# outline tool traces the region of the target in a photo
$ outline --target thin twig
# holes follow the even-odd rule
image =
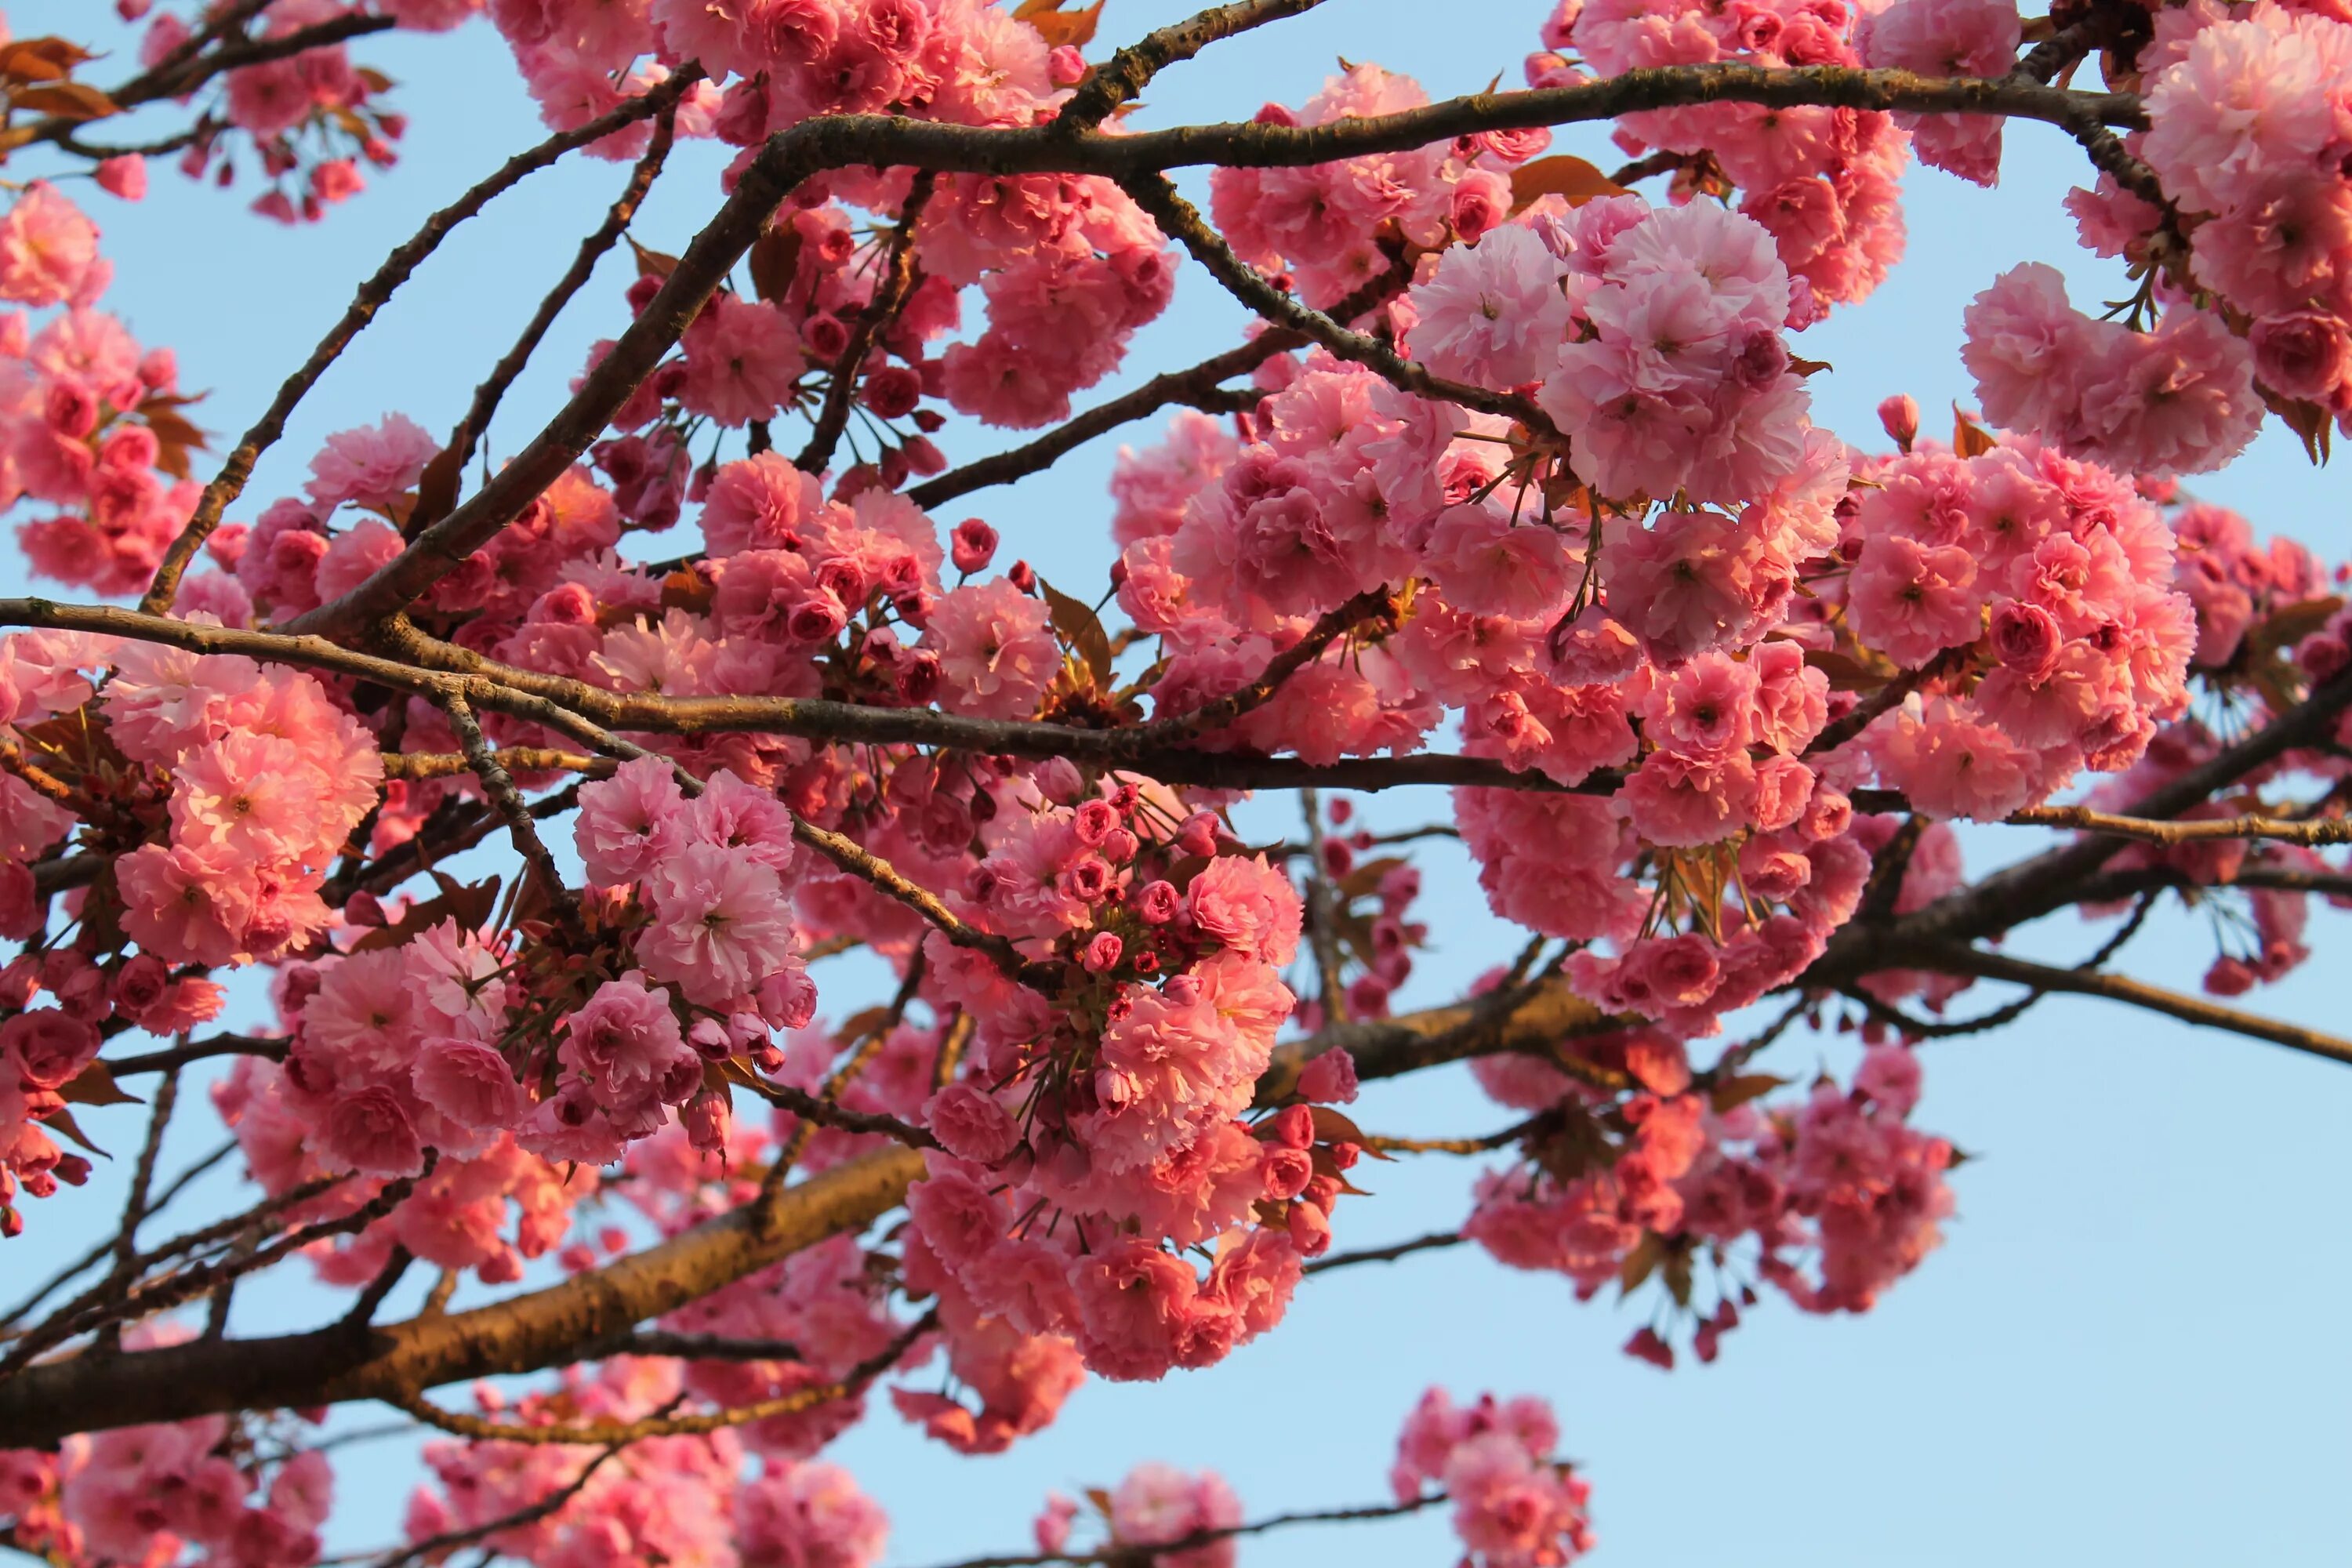
[[[933,191],[936,176],[929,171],[919,171],[915,176],[883,258],[882,270],[866,309],[859,314],[848,342],[832,369],[830,384],[808,442],[793,464],[803,472],[822,474],[830,464],[838,442],[846,427],[864,361],[895,320],[913,289],[918,272],[913,242],[917,226]]]

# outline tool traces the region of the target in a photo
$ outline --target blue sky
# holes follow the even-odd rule
[[[1931,1045],[1920,1121],[1969,1150],[1946,1246],[1864,1319],[1814,1320],[1768,1303],[1729,1341],[1717,1365],[1662,1374],[1617,1353],[1648,1304],[1577,1303],[1560,1279],[1511,1273],[1461,1250],[1331,1275],[1303,1289],[1282,1330],[1211,1371],[1142,1387],[1090,1384],[1051,1430],[992,1460],[956,1458],[881,1414],[834,1450],[895,1516],[890,1562],[915,1565],[1022,1545],[1044,1492],[1112,1482],[1142,1458],[1223,1468],[1253,1513],[1378,1500],[1398,1422],[1424,1385],[1546,1394],[1591,1480],[1603,1564],[1931,1565],[2341,1562],[2352,1373],[2331,1320],[2351,1289],[2337,1148],[2352,1085],[2326,1064],[2158,1018],[2060,998],[2001,1034]],[[541,134],[495,36],[479,24],[447,37],[366,39],[354,55],[390,72],[413,125],[400,165],[324,224],[289,232],[161,167],[142,206],[87,195],[120,270],[109,301],[145,340],[175,346],[202,423],[233,439],[383,255],[431,209]],[[1804,335],[1797,351],[1836,367],[1813,380],[1816,418],[1859,443],[1879,441],[1874,406],[1893,391],[1916,395],[1933,428],[1968,385],[1955,352],[1967,298],[2021,258],[2060,265],[2080,301],[2121,295],[2121,271],[2079,249],[2057,199],[2083,171],[2074,146],[2046,127],[2013,127],[2000,191],[1916,170],[1906,183],[1910,255],[1874,299]],[[575,160],[533,178],[444,246],[306,404],[233,517],[294,489],[323,436],[397,410],[443,430],[625,179],[623,167]],[[1344,56],[1416,74],[1435,96],[1515,79],[1547,5],[1541,0],[1340,0],[1167,74],[1147,93],[1147,123],[1244,117],[1268,98],[1301,102]],[[1111,441],[1020,486],[967,498],[940,521],[978,512],[1057,583],[1101,582]],[[2343,474],[2307,466],[2292,437],[2272,429],[2235,468],[2194,488],[2332,557],[2343,554]],[[1423,855],[1432,942],[1404,1002],[1438,1002],[1517,948],[1457,857]],[[1342,1247],[1371,1246],[1460,1222],[1472,1162],[1385,1164],[1338,1216]],[[507,402],[490,445],[511,453],[619,314],[626,264],[610,259]],[[1435,1516],[1293,1533],[1244,1548],[1258,1564],[1443,1564],[1456,1555]],[[1458,1068],[1370,1090],[1358,1118],[1375,1131],[1444,1135],[1491,1130],[1505,1120]],[[1139,334],[1119,385],[1236,341],[1241,315],[1198,271],[1187,271],[1171,312]],[[0,1247],[0,1297],[83,1246],[120,1206],[105,1175],[89,1190],[30,1206],[27,1236]],[[389,1541],[415,1468],[395,1444],[347,1452],[333,1550]],[[638,220],[644,242],[674,252],[715,203],[716,152],[683,152]],[[2211,956],[2200,920],[2161,913],[2126,966],[2188,986]],[[2315,913],[2317,961],[2254,1003],[2323,1026],[2340,1014],[2326,977],[2342,919]],[[240,1303],[242,1332],[317,1321],[326,1299],[289,1282]],[[108,25],[98,0],[46,0],[8,8],[18,36]],[[1160,0],[1109,0],[1105,39],[1124,39],[1193,8]],[[1766,1064],[1788,1075],[1850,1061],[1844,1042],[1792,1037]],[[2095,940],[2063,920],[2032,928],[2017,951],[2069,961]],[[2030,851],[2030,835],[1995,828],[1967,839],[1977,869]],[[1370,807],[1380,826],[1441,819],[1443,798],[1399,795]],[[941,440],[961,458],[1010,444],[1003,433],[951,428]],[[836,1017],[871,999],[845,971],[825,995]],[[87,1116],[100,1142],[131,1141],[131,1113]],[[1609,161],[1601,130],[1569,131],[1559,147]]]

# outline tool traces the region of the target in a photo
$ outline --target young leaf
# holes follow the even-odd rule
[[[1514,214],[1546,195],[1559,195],[1572,207],[1600,197],[1630,194],[1626,188],[1610,180],[1597,166],[1581,158],[1562,154],[1536,160],[1513,169],[1510,177]]]
[[[111,1154],[97,1145],[83,1132],[68,1111],[60,1109],[50,1113],[41,1123],[45,1130],[61,1133],[68,1140],[84,1150],[101,1158],[111,1160]]]
[[[1049,47],[1082,47],[1095,37],[1106,0],[1097,0],[1093,5],[1066,14],[1061,8],[1068,0],[1025,0],[1014,12],[1015,18],[1027,22],[1040,33]]]
[[[1113,655],[1108,637],[1092,607],[1058,591],[1041,580],[1040,584],[1050,608],[1052,624],[1067,646],[1078,654],[1092,676],[1097,690],[1107,691],[1111,688]]]
[[[1790,1080],[1772,1075],[1760,1073],[1736,1076],[1715,1084],[1710,1097],[1712,1107],[1719,1115],[1760,1097]]]
[[[117,1084],[109,1067],[103,1061],[93,1061],[76,1077],[58,1090],[60,1096],[68,1102],[100,1106],[126,1103],[143,1104],[142,1100],[121,1090]]]

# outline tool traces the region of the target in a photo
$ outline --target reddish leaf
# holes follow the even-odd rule
[[[1318,1142],[1328,1143],[1350,1142],[1367,1153],[1384,1160],[1392,1158],[1371,1149],[1370,1138],[1353,1120],[1333,1108],[1318,1105],[1309,1108]]]
[[[678,260],[677,257],[649,249],[630,237],[629,242],[636,258],[640,276],[651,276],[667,279],[676,268]]]
[[[461,884],[437,869],[431,873],[442,892],[436,897],[411,907],[397,922],[370,932],[353,944],[353,952],[377,951],[399,946],[443,921],[454,920],[462,930],[478,930],[489,918],[500,891],[500,879],[495,876],[475,884]]]
[[[1640,1287],[1665,1258],[1665,1245],[1664,1237],[1654,1231],[1649,1231],[1622,1262],[1620,1272],[1621,1293],[1628,1295]]]
[[[48,1114],[42,1122],[46,1130],[63,1134],[68,1140],[89,1152],[101,1158],[111,1159],[111,1155],[89,1139],[68,1110],[60,1109]]]
[[[1095,37],[1106,0],[1096,0],[1095,5],[1066,14],[1060,9],[1068,0],[1025,0],[1013,13],[1017,19],[1026,21],[1042,35],[1049,46],[1082,47]]]
[[[120,107],[102,90],[85,84],[61,80],[51,85],[24,89],[11,96],[13,109],[80,121],[102,119],[121,112]]]
[[[1081,601],[1064,595],[1041,580],[1040,584],[1050,608],[1052,623],[1066,645],[1078,654],[1091,675],[1097,690],[1108,691],[1111,688],[1113,657],[1108,636],[1094,610]]]
[[[128,1103],[142,1104],[145,1102],[121,1090],[117,1084],[107,1063],[95,1060],[58,1091],[68,1102],[100,1106]]]
[[[802,239],[798,230],[788,226],[764,229],[749,252],[749,268],[755,293],[760,300],[772,303],[783,300],[795,279]]]
[[[1719,1115],[1757,1099],[1787,1083],[1788,1079],[1768,1074],[1746,1074],[1722,1080],[1714,1086],[1710,1098],[1713,1108]]]
[[[1538,159],[1513,169],[1510,178],[1515,214],[1546,195],[1559,195],[1572,207],[1600,197],[1630,194],[1626,188],[1609,179],[1595,164],[1573,155],[1562,154]]]
[[[421,473],[415,502],[409,515],[406,527],[411,535],[438,521],[454,510],[462,480],[462,466],[459,449],[455,445],[444,448],[425,465]]]
[[[1993,450],[1998,445],[1996,438],[1982,426],[1968,417],[1956,405],[1954,432],[1952,446],[1955,453],[1961,458],[1973,458]]]

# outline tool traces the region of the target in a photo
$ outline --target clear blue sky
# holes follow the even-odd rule
[[[1045,1490],[1115,1481],[1142,1458],[1223,1468],[1253,1512],[1378,1500],[1399,1420],[1425,1384],[1546,1394],[1593,1483],[1601,1563],[1833,1567],[2342,1563],[2352,1376],[2333,1318],[2351,1291],[2339,1154],[2352,1079],[2264,1045],[2063,998],[2001,1034],[1930,1046],[1921,1121],[1979,1157],[1956,1175],[1960,1213],[1943,1248],[1867,1318],[1821,1321],[1768,1303],[1728,1342],[1719,1364],[1662,1374],[1616,1351],[1648,1309],[1577,1303],[1558,1277],[1512,1274],[1460,1251],[1339,1273],[1303,1289],[1283,1329],[1213,1370],[1142,1387],[1090,1384],[1051,1430],[992,1460],[958,1459],[880,1414],[833,1452],[894,1514],[891,1563],[916,1565],[1026,1545],[1026,1522]],[[414,122],[401,166],[322,225],[289,232],[162,168],[142,207],[89,195],[120,271],[109,302],[149,340],[176,346],[203,424],[233,437],[345,303],[355,282],[430,209],[541,134],[494,34],[479,23],[452,37],[363,40],[354,56],[388,70]],[[1836,367],[1813,382],[1817,417],[1856,442],[1876,442],[1876,401],[1907,390],[1937,419],[1969,388],[1955,353],[1965,300],[2020,258],[2063,268],[2079,301],[2121,295],[2120,270],[2078,249],[2057,198],[2083,172],[2071,143],[2032,125],[2011,130],[2003,188],[1988,194],[1928,170],[1909,176],[1910,256],[1874,299],[1805,335],[1798,351]],[[302,409],[236,516],[295,488],[322,436],[397,409],[442,430],[624,179],[621,167],[575,161],[536,177],[442,248]],[[1244,116],[1268,98],[1301,102],[1343,55],[1417,74],[1435,95],[1516,79],[1545,0],[1335,0],[1320,11],[1168,74],[1148,94],[1150,123]],[[978,511],[1057,581],[1097,581],[1109,561],[1103,489],[1116,441],[1017,488],[974,496],[941,521]],[[2309,468],[2291,436],[2273,429],[2238,466],[2197,489],[2334,557],[2344,553],[2343,474]],[[1423,856],[1433,940],[1404,1003],[1439,1002],[1516,947],[1455,858]],[[1338,1216],[1342,1247],[1370,1246],[1460,1222],[1468,1163],[1389,1164]],[[1449,1563],[1456,1556],[1441,1517],[1289,1534],[1246,1546],[1246,1561],[1303,1568]],[[618,316],[626,267],[610,260],[509,401],[491,444],[509,454]],[[1503,1124],[1460,1068],[1370,1090],[1359,1119],[1383,1131],[1458,1135]],[[389,1541],[415,1468],[394,1444],[344,1453],[333,1551]],[[85,1192],[30,1206],[26,1237],[0,1246],[0,1296],[87,1243],[120,1205],[106,1177]],[[1188,271],[1170,315],[1139,335],[1129,366],[1145,375],[1235,340],[1241,318],[1205,277]],[[638,225],[646,244],[674,251],[714,203],[717,156],[706,147],[677,160]],[[2313,920],[2319,961],[2253,1002],[2305,1022],[2342,1024],[2326,998],[2344,922],[2323,910]],[[2126,967],[2189,985],[2211,956],[2200,920],[2162,913]],[[318,1321],[325,1299],[289,1283],[240,1304],[242,1331]],[[99,0],[42,0],[8,8],[18,36],[107,25]],[[1105,40],[1124,39],[1193,8],[1166,0],[1109,0]],[[1791,1037],[1769,1063],[1786,1074],[1848,1061],[1843,1043]],[[1978,869],[2029,850],[2024,835],[1983,829],[1968,839]],[[2023,951],[2066,960],[2088,945],[2077,928],[2037,926]],[[1373,820],[1397,825],[1442,817],[1442,797],[1381,799]],[[129,1142],[131,1112],[88,1115],[100,1142]],[[951,429],[953,456],[993,450],[1003,435]],[[844,977],[825,996],[835,1017],[868,1001]],[[1602,132],[1581,127],[1560,144],[1606,162]]]

